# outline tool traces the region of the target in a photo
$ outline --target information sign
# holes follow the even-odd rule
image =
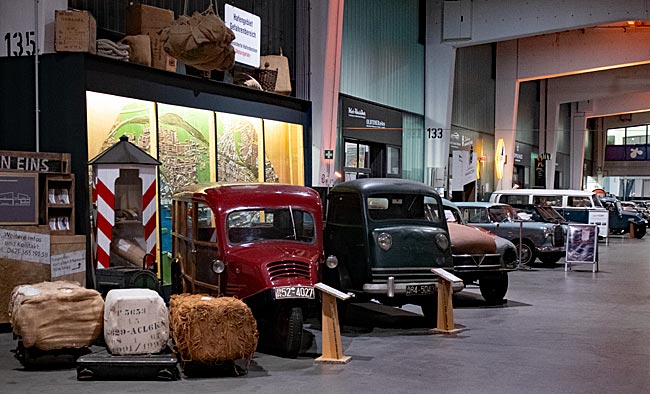
[[[577,224],[571,223],[567,225],[567,238],[565,264],[565,271],[571,269],[572,264],[592,264],[592,271],[597,272],[598,250],[598,226],[594,224]]]
[[[260,68],[260,52],[261,22],[260,17],[235,7],[229,4],[225,4],[225,16],[224,21],[227,27],[231,29],[235,35],[235,39],[231,43],[235,50],[235,61],[241,63],[257,68]]]
[[[598,226],[598,235],[601,237],[608,237],[609,233],[609,211],[603,210],[590,210],[588,216],[588,224],[594,224]]]

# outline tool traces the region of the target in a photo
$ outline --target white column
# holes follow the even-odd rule
[[[545,109],[546,113],[546,127],[545,132],[546,136],[545,153],[550,153],[550,160],[547,160],[545,164],[546,168],[546,189],[554,189],[555,173],[557,154],[557,134],[561,128],[559,117],[559,113],[560,103],[551,98],[551,95],[547,95],[547,105]]]
[[[426,6],[425,76],[425,98],[424,102],[425,124],[425,183],[437,187],[446,187],[447,178],[452,107],[454,73],[456,50],[455,48],[442,42],[442,1],[427,1]],[[443,129],[442,135],[437,132],[427,132],[427,130]]]
[[[571,135],[570,169],[570,189],[582,189],[582,183],[584,164],[584,154],[586,134],[586,125],[587,121],[584,112],[572,112]],[[571,109],[577,108],[577,104],[573,104]]]
[[[517,79],[517,67],[518,57],[516,40],[511,40],[498,43],[496,53],[496,76],[495,99],[495,147],[497,146],[500,139],[504,140],[507,159],[504,168],[502,179],[495,179],[495,190],[511,188],[514,163],[514,150],[516,135],[517,114],[519,93],[519,82]],[[493,152],[494,156],[496,160],[496,152]]]

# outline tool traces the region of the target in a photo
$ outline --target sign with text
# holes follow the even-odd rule
[[[32,233],[28,232],[4,229],[0,229],[0,258],[46,264],[50,264],[50,238],[49,234]]]
[[[598,226],[598,235],[601,237],[608,237],[609,231],[609,211],[604,210],[602,211],[590,210],[588,214],[588,224],[594,224]]]
[[[346,97],[342,97],[342,125],[344,138],[352,138],[364,141],[400,146],[402,145],[402,112],[381,106]]]
[[[534,186],[540,188],[546,188],[546,180],[545,161],[539,158],[535,158],[534,181]]]
[[[261,21],[260,17],[235,7],[229,4],[225,4],[225,16],[224,21],[228,28],[232,30],[235,35],[235,39],[231,43],[235,50],[235,61],[241,63],[257,68],[260,68],[260,55]]]
[[[70,173],[70,153],[25,152],[19,151],[0,151],[0,172],[4,171],[19,172],[48,173]]]
[[[86,250],[80,250],[51,256],[51,277],[54,279],[63,276],[86,271]]]

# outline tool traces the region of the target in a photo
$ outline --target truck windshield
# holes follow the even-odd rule
[[[274,240],[292,240],[301,242],[312,243],[315,239],[315,228],[313,216],[307,212],[290,207],[278,209],[252,209],[236,211],[230,213],[227,218],[227,231],[229,242],[235,244]]]
[[[433,197],[417,194],[381,194],[368,197],[367,201],[369,217],[373,220],[379,221],[388,220],[410,220],[427,221],[437,223],[441,223],[442,219],[437,200]]]

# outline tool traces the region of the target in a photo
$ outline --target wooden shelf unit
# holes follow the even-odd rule
[[[74,198],[75,194],[74,190],[75,184],[74,175],[70,174],[57,174],[55,175],[45,175],[44,194],[44,212],[43,216],[45,224],[49,226],[52,235],[75,235],[75,219]]]

